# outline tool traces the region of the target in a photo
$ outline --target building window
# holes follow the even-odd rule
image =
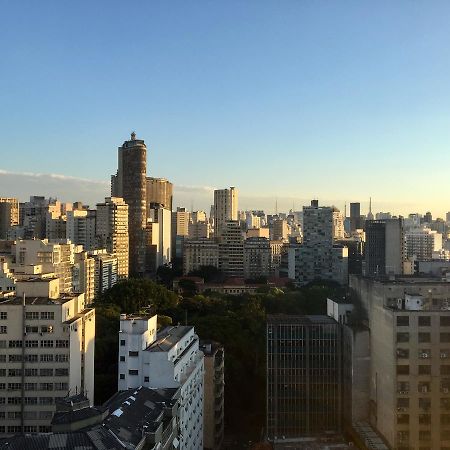
[[[7,334],[7,326],[0,326],[0,334]]]
[[[10,340],[9,343],[9,347],[12,348],[21,348],[23,343],[22,344],[22,340]]]
[[[429,414],[419,414],[419,424],[431,424],[431,415]]]
[[[396,352],[398,360],[399,359],[408,359],[409,357],[409,351],[408,349],[398,348]]]
[[[28,348],[37,348],[39,345],[39,341],[35,340],[26,340],[25,343],[25,347]]]
[[[409,316],[397,316],[397,326],[409,326]]]
[[[56,340],[55,347],[58,348],[68,348],[69,346],[69,340]]]
[[[431,342],[431,334],[428,332],[419,332],[418,335],[418,342],[421,343],[427,343]]]
[[[44,354],[40,355],[40,361],[43,362],[53,362],[53,354]]]
[[[27,325],[25,328],[25,330],[27,334],[34,333],[38,333],[39,327],[37,326],[31,326]]]
[[[397,424],[409,424],[409,414],[398,414],[397,417]]]
[[[427,359],[431,357],[431,350],[429,349],[420,349],[419,351],[419,355],[418,355],[420,359]]]
[[[429,365],[419,365],[418,368],[418,374],[421,375],[430,375],[431,373],[431,366]]]
[[[123,380],[124,378],[125,380],[125,374],[120,374],[119,378]]]
[[[66,368],[56,368],[55,371],[55,376],[68,376],[69,374],[68,369]]]
[[[68,362],[68,355],[66,354],[58,354],[56,355],[55,356],[55,361],[58,362]],[[85,355],[82,355],[82,359],[83,357]]]
[[[53,397],[40,397],[39,400],[39,404],[42,405],[52,405],[53,403]]]
[[[9,369],[8,372],[8,376],[13,377],[21,376],[22,374],[22,370],[20,369]]]
[[[419,409],[421,409],[423,411],[427,412],[430,410],[431,406],[431,400],[428,398],[419,398]]]
[[[120,346],[125,346],[125,340],[120,340]]]
[[[120,360],[121,362],[125,362],[125,356],[120,356]]]
[[[431,326],[431,317],[429,316],[419,316],[418,319],[418,325],[421,326]]]
[[[397,374],[400,375],[409,375],[409,365],[398,365],[397,368]]]
[[[39,318],[39,312],[26,312],[25,316],[27,320],[38,320]]]
[[[17,390],[21,390],[22,386],[22,384],[20,383],[8,383],[8,390],[12,391]]]
[[[430,441],[431,439],[431,432],[428,430],[419,430],[419,441]]]
[[[450,423],[450,414],[441,414],[440,419],[441,424],[444,425],[449,425]]]
[[[419,382],[418,385],[418,392],[421,393],[426,393],[430,392],[431,389],[430,384],[429,382]]]
[[[441,365],[440,368],[440,374],[443,375],[450,375],[450,365]]]
[[[405,398],[399,397],[401,398],[397,398],[397,408],[403,408],[401,409],[408,408],[409,408],[409,398]]]
[[[54,320],[54,312],[41,312],[40,316],[41,320]]]
[[[38,362],[38,355],[34,354],[29,354],[31,355],[25,355],[25,362],[29,362],[33,363]]]
[[[57,382],[59,383],[55,383],[55,390],[61,391],[65,391],[68,390],[68,383],[61,383]]]
[[[129,351],[129,356],[132,357],[138,357],[139,353],[138,351]]]
[[[137,376],[138,374],[138,370],[136,370],[130,369],[129,371],[129,375]]]
[[[44,348],[50,348],[54,346],[54,341],[52,340],[42,340],[41,343],[41,347]]]
[[[40,369],[40,376],[53,376],[53,369],[51,368],[42,368],[44,369]]]
[[[147,376],[144,377],[144,382],[149,382],[149,377]]]
[[[440,342],[444,342],[446,343],[450,342],[450,333],[440,333]]]
[[[40,383],[40,390],[47,391],[52,391],[53,389],[53,384],[51,383]]]
[[[7,320],[7,312],[2,311],[1,313],[0,311],[0,320]]]
[[[440,316],[440,326],[450,326],[450,316]]]
[[[398,343],[403,342],[409,342],[409,333],[407,332],[398,332],[397,335],[397,341]]]
[[[36,391],[37,389],[37,383],[24,383],[24,390],[29,391]]]

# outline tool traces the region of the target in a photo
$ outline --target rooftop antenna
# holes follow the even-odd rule
[[[277,216],[278,214],[278,205],[277,196],[276,198],[275,207],[275,212]]]
[[[370,196],[369,205],[369,213],[371,214],[372,213],[371,198]]]
[[[347,209],[346,203],[345,201],[344,208],[344,218],[348,217],[347,216],[347,211],[346,213]]]

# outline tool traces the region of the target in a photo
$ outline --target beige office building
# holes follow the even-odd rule
[[[369,320],[371,361],[370,386],[370,422],[384,437],[391,448],[401,450],[450,449],[450,283],[434,278],[397,277],[391,280],[380,281],[351,275],[350,284]]]
[[[17,293],[1,300],[0,305],[0,437],[18,433],[50,432],[52,416],[55,410],[55,399],[83,392],[93,405],[94,395],[94,356],[95,334],[95,309],[85,307],[84,294],[60,294],[58,280],[54,278],[49,280],[35,279],[17,282]]]
[[[226,221],[238,220],[238,191],[235,187],[231,187],[228,189],[214,190],[214,233],[216,238],[220,237],[225,227]]]
[[[117,258],[117,273],[118,279],[124,279],[128,277],[129,271],[129,257],[128,206],[122,198],[114,197],[105,198],[105,202],[97,204],[96,234],[99,248],[105,248],[109,253]]]
[[[188,274],[193,271],[198,269],[202,266],[210,266],[219,267],[219,244],[211,239],[199,239],[197,240],[188,240],[184,242],[183,261],[183,274]]]

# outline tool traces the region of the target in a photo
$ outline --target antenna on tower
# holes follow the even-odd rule
[[[348,217],[347,216],[347,211],[346,213],[347,209],[346,202],[344,204],[344,218]]]
[[[371,198],[370,196],[369,205],[369,213],[372,213]]]
[[[275,212],[277,216],[278,214],[278,201],[276,196],[275,208]]]

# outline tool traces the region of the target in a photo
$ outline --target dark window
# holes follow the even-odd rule
[[[423,343],[427,342],[427,343],[431,341],[431,334],[427,332],[419,332],[418,335],[418,341],[419,343]]]
[[[398,332],[397,335],[397,342],[409,342],[409,333],[405,332]]]
[[[149,377],[147,376],[144,377],[144,382],[149,382]]]
[[[139,353],[138,351],[129,351],[129,356],[132,357],[138,357]]]
[[[450,316],[440,316],[440,326],[450,326]]]
[[[120,361],[123,362],[125,361],[125,356],[120,356]]]
[[[430,316],[419,316],[418,321],[418,325],[421,326],[430,326],[431,324],[431,320]]]
[[[440,333],[440,342],[450,342],[450,333]]]
[[[409,316],[397,316],[397,326],[409,326]]]
[[[120,340],[120,344],[121,346],[125,346],[125,340]]]
[[[129,375],[133,375],[134,376],[138,375],[138,370],[134,370],[130,369],[129,371]]]
[[[450,375],[450,365],[441,365],[440,367],[440,371],[441,375]]]
[[[418,371],[419,375],[427,375],[431,374],[431,366],[429,365],[419,365],[418,367]]]
[[[120,374],[120,379],[125,379],[125,374]]]
[[[409,365],[398,365],[397,368],[397,374],[400,375],[409,375]]]

